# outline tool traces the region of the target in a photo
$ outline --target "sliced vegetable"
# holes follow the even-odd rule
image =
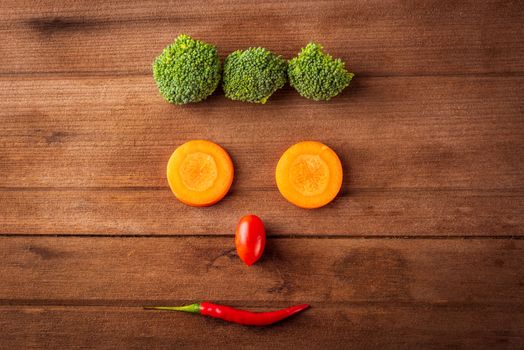
[[[283,197],[290,202],[302,208],[316,208],[324,206],[333,200],[336,196],[341,188],[343,175],[341,163],[336,153],[329,147],[319,142],[311,141],[304,141],[294,145],[284,152],[279,161],[276,168],[276,180],[278,188]]]
[[[182,202],[191,206],[208,206],[214,204],[222,199],[228,192],[232,183],[234,175],[233,165],[231,159],[226,151],[218,145],[212,142],[204,140],[193,140],[183,144],[174,151],[169,160],[167,166],[167,177],[170,188],[176,197]]]
[[[250,266],[256,262],[262,255],[265,247],[266,239],[264,225],[261,219],[255,215],[249,215],[242,217],[237,226],[235,238],[235,242],[237,253],[240,258],[246,265]]]
[[[204,302],[182,306],[161,306],[145,307],[145,309],[151,309],[173,311],[179,311],[199,314],[208,316],[243,325],[252,326],[267,326],[279,322],[304,310],[310,307],[308,304],[302,304],[289,307],[284,309],[268,312],[252,312],[238,309],[228,306],[216,304],[208,302]]]

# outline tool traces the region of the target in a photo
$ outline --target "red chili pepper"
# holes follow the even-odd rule
[[[302,304],[289,307],[284,309],[268,312],[252,312],[233,308],[233,307],[206,302],[205,302],[182,306],[166,306],[144,307],[147,309],[151,309],[188,312],[193,313],[197,313],[208,316],[243,325],[254,326],[267,326],[283,320],[308,308],[309,304]]]

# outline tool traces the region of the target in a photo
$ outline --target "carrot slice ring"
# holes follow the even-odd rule
[[[303,208],[316,208],[324,206],[333,200],[336,196],[341,188],[343,176],[342,166],[339,158],[335,152],[327,146],[319,142],[311,141],[303,141],[292,146],[284,152],[279,161],[276,168],[276,180],[278,188],[283,197],[291,203]]]
[[[167,177],[169,185],[176,198],[187,205],[194,206],[208,206],[214,204],[222,199],[226,195],[230,188],[233,180],[234,174],[233,164],[229,155],[223,148],[212,142],[204,140],[192,140],[181,145],[174,151],[169,160],[167,166]]]

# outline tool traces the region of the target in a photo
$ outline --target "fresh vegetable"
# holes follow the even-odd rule
[[[284,152],[279,161],[276,168],[276,180],[278,188],[283,197],[293,204],[303,208],[317,208],[326,205],[335,198],[341,187],[343,175],[341,163],[336,153],[329,147],[321,143],[313,141],[305,141],[294,145]]]
[[[180,311],[199,314],[221,319],[226,321],[249,326],[267,326],[283,320],[304,310],[310,307],[308,304],[304,304],[293,306],[283,309],[270,312],[252,312],[231,307],[207,302],[203,302],[184,306],[163,306],[145,307],[146,309],[150,309],[174,311]]]
[[[346,70],[344,62],[339,59],[333,59],[330,55],[326,54],[322,51],[322,45],[311,43],[302,49],[298,56],[289,61],[288,69],[288,73],[290,84],[304,97],[314,100],[328,100],[337,95],[348,86],[354,75]]]
[[[232,183],[234,175],[233,165],[231,159],[226,151],[218,145],[212,142],[204,140],[193,140],[183,144],[174,151],[169,160],[167,166],[167,177],[169,185],[172,191],[177,198],[184,203],[191,206],[209,206],[221,200],[228,192]]]
[[[265,103],[272,94],[277,90],[283,87],[287,80],[287,62],[282,57],[278,56],[263,48],[250,48],[246,50],[239,50],[232,53],[227,57],[224,63],[223,84],[223,89],[226,97],[230,99],[255,103]]]
[[[205,99],[214,92],[219,83],[221,74],[221,63],[216,48],[211,45],[182,34],[171,44],[164,49],[161,55],[156,58],[153,64],[153,76],[161,94],[168,102],[176,104],[184,104],[201,101]]]
[[[246,265],[250,266],[256,262],[262,255],[265,247],[266,239],[264,225],[261,219],[255,215],[249,215],[242,217],[237,226],[235,238],[235,242],[237,253],[240,258]]]

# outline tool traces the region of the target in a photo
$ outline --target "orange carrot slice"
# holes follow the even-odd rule
[[[303,208],[316,208],[324,206],[333,200],[341,189],[343,174],[341,163],[336,153],[329,147],[319,142],[311,141],[305,141],[296,144],[287,149],[281,157],[276,168],[276,180],[278,188],[283,197],[291,203]]]
[[[193,140],[183,144],[176,149],[171,156],[167,165],[167,177],[170,188],[176,197],[182,202],[191,206],[208,206],[214,204],[222,199],[228,192],[232,183],[234,175],[233,165],[230,157],[226,151],[218,145],[212,142],[204,140]]]

